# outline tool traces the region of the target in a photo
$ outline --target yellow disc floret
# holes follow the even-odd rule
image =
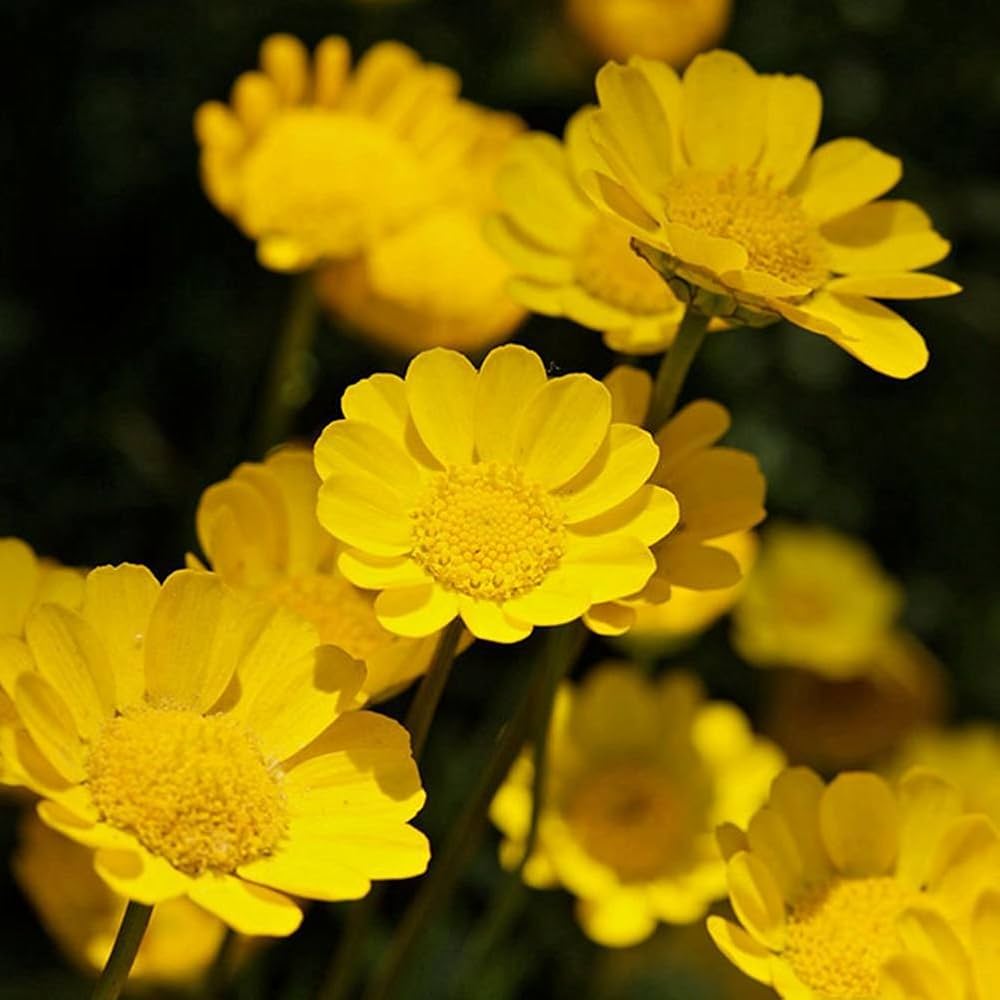
[[[189,875],[234,872],[239,866],[271,854],[287,831],[287,810],[279,771],[266,761],[251,734],[237,721],[225,716],[203,716],[191,710],[166,708],[140,708],[108,720],[93,746],[87,764],[90,792],[104,822],[133,834],[147,850]]]
[[[558,565],[564,553],[564,534],[559,506],[539,484],[532,483],[517,466],[492,463],[452,468],[438,475],[412,515],[413,558],[442,586],[468,596],[497,602],[511,599],[536,587]]]

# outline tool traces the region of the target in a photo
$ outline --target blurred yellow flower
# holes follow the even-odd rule
[[[574,374],[549,379],[539,356],[523,347],[509,345],[491,351],[478,372],[462,354],[440,348],[421,353],[409,365],[404,379],[381,373],[351,386],[341,399],[345,419],[330,423],[315,446],[316,467],[323,481],[318,500],[319,522],[347,547],[338,557],[339,570],[357,586],[379,590],[374,612],[384,627],[400,635],[426,636],[459,616],[475,636],[498,642],[517,642],[539,625],[557,625],[581,617],[593,605],[641,590],[656,566],[649,547],[677,523],[678,505],[671,492],[646,483],[659,455],[651,436],[637,427],[613,421],[610,392],[588,375]]]
[[[582,186],[607,216],[628,227],[658,271],[670,277],[675,292],[703,312],[757,325],[781,318],[829,338],[875,371],[906,378],[925,367],[928,353],[920,333],[874,298],[911,299],[954,294],[959,286],[940,277],[914,271],[941,260],[950,249],[918,206],[906,201],[877,201],[901,178],[901,161],[856,138],[838,138],[813,149],[821,114],[821,95],[813,82],[798,76],[758,75],[740,56],[717,50],[695,58],[681,80],[667,64],[633,57],[626,66],[609,62],[596,77],[600,108],[585,111],[586,144],[575,163]]]
[[[842,679],[865,674],[880,645],[895,625],[903,600],[901,589],[879,566],[872,552],[861,542],[822,527],[785,525],[772,526],[765,534],[761,553],[742,598],[733,612],[733,641],[740,655],[756,666],[805,668],[832,679]]]
[[[633,55],[662,60],[676,67],[682,67],[695,55],[717,43],[727,28],[733,0],[565,0],[565,15],[568,22],[583,38],[596,55],[603,59],[625,59]]]
[[[315,627],[286,610],[251,604],[210,573],[182,569],[160,585],[143,566],[100,567],[88,574],[81,612],[46,604],[29,614],[13,687],[15,706],[31,738],[16,747],[27,785],[43,797],[37,812],[47,825],[92,850],[96,872],[118,895],[149,905],[185,896],[242,933],[285,937],[298,927],[302,912],[288,894],[325,900],[356,899],[368,893],[372,879],[409,877],[423,872],[429,859],[426,837],[407,824],[425,800],[405,731],[394,721],[355,708],[364,670],[337,647],[319,646]]]
[[[17,881],[47,931],[70,960],[87,972],[97,972],[105,966],[126,906],[126,899],[113,893],[94,871],[92,850],[68,839],[44,824],[34,813],[26,814],[22,823],[19,842],[11,863]],[[140,981],[182,984],[198,979],[209,967],[222,941],[225,927],[218,919],[185,898],[168,900],[155,908],[129,978]]]
[[[749,977],[772,986],[784,1000],[886,1000],[879,989],[884,966],[895,964],[910,925],[925,920],[953,928],[968,920],[979,892],[996,882],[1000,844],[996,828],[985,816],[963,813],[957,791],[936,773],[916,768],[894,789],[873,773],[844,772],[827,786],[809,769],[793,767],[775,779],[767,805],[754,815],[745,831],[727,824],[719,830],[719,842],[728,859],[729,897],[740,924],[712,915],[707,926],[719,949]],[[933,992],[893,994],[910,1000],[917,996],[938,999],[961,995]]]
[[[336,544],[317,521],[316,506],[320,482],[314,468],[311,449],[288,445],[271,453],[262,463],[243,463],[229,478],[206,489],[197,507],[196,524],[199,543],[213,569],[227,584],[254,597],[291,610],[315,625],[321,642],[337,646],[365,664],[367,673],[361,693],[376,700],[394,693],[427,670],[437,642],[437,633],[421,639],[405,639],[385,630],[375,617],[373,595],[352,585],[335,567]],[[189,556],[190,565],[199,565]]]
[[[671,345],[685,310],[665,282],[634,253],[629,244],[630,232],[622,225],[599,212],[573,179],[572,162],[575,148],[581,143],[582,116],[576,115],[567,128],[565,145],[543,133],[532,133],[515,141],[497,177],[502,212],[488,220],[486,235],[511,266],[515,276],[508,288],[515,299],[539,314],[565,316],[586,327],[602,332],[608,348],[631,354],[657,353]]]
[[[537,848],[523,870],[526,882],[537,887],[562,885],[578,897],[577,915],[588,937],[606,946],[627,946],[649,937],[658,922],[690,923],[703,916],[711,902],[725,894],[725,866],[713,838],[719,822],[744,822],[764,799],[770,782],[784,763],[779,750],[767,741],[755,737],[741,711],[726,703],[705,701],[695,680],[679,672],[655,682],[627,663],[607,662],[596,667],[577,688],[566,683],[559,692],[550,735],[546,795],[540,815]],[[500,858],[511,868],[519,862],[530,822],[532,774],[531,754],[525,754],[515,765],[491,806],[491,818],[505,836]]]

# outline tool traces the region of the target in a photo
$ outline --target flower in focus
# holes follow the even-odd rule
[[[322,643],[336,645],[365,664],[367,673],[361,693],[376,700],[396,692],[426,671],[435,650],[437,633],[420,639],[405,639],[382,628],[375,615],[373,595],[352,585],[335,567],[336,544],[317,521],[316,506],[319,484],[310,449],[288,445],[271,453],[262,463],[242,463],[229,478],[205,489],[195,515],[199,543],[214,571],[230,586],[275,606],[285,607],[313,623]]]
[[[708,930],[722,953],[752,979],[772,986],[784,1000],[878,1000],[884,967],[895,963],[915,919],[955,928],[968,919],[979,893],[996,880],[1000,839],[993,824],[983,815],[963,814],[957,791],[934,772],[915,768],[895,788],[868,772],[844,772],[827,786],[808,768],[791,768],[775,779],[767,805],[755,814],[744,831],[734,826],[721,827],[718,840],[728,859],[729,896],[739,924],[714,915],[708,919]],[[894,993],[895,998],[921,996],[942,1000],[951,993]]]
[[[599,212],[573,179],[573,150],[579,145],[582,120],[577,114],[567,128],[565,146],[544,133],[532,133],[515,141],[497,177],[502,213],[487,220],[487,237],[513,268],[514,276],[509,286],[512,297],[539,314],[565,316],[586,327],[602,332],[609,348],[631,354],[657,353],[671,345],[685,310],[663,279],[636,255],[629,244],[630,232],[621,224]]]
[[[911,376],[927,364],[927,346],[913,326],[873,299],[929,298],[956,293],[960,287],[944,278],[916,271],[942,259],[950,249],[918,206],[908,201],[877,200],[901,178],[901,161],[856,138],[838,138],[813,149],[821,114],[821,95],[813,82],[798,76],[758,75],[739,55],[715,50],[694,59],[682,79],[666,64],[633,57],[626,66],[609,62],[596,76],[600,107],[583,112],[586,140],[576,161],[580,182],[595,203],[610,217],[629,227],[645,257],[670,280],[677,295],[703,312],[758,326],[782,318],[830,339],[874,370],[899,378]]]
[[[462,354],[439,348],[419,354],[409,365],[404,379],[381,373],[350,386],[341,400],[345,418],[328,425],[315,446],[316,467],[322,480],[317,513],[323,526],[347,547],[338,557],[338,569],[357,586],[379,591],[374,613],[385,628],[400,635],[426,636],[459,616],[475,637],[510,643],[525,638],[535,625],[557,625],[581,617],[594,605],[641,590],[656,566],[649,547],[676,524],[679,510],[671,492],[646,483],[659,457],[653,438],[638,427],[613,421],[610,393],[602,384],[582,373],[549,379],[539,356],[524,348],[510,345],[492,350],[478,372]]]
[[[662,60],[676,67],[684,66],[693,56],[717,43],[727,28],[733,0],[565,0],[565,16],[570,25],[580,34],[594,52],[602,59],[625,59],[634,55]]]
[[[27,785],[43,798],[37,810],[45,824],[92,850],[96,872],[117,895],[149,905],[185,896],[241,933],[284,937],[298,928],[302,912],[288,895],[327,900],[360,898],[369,891],[372,879],[409,877],[424,872],[428,859],[427,838],[407,824],[425,799],[404,729],[390,719],[354,709],[364,671],[336,646],[319,646],[315,627],[286,610],[250,604],[210,573],[182,569],[160,585],[143,566],[100,567],[89,574],[80,612],[44,604],[29,615],[13,685],[13,700],[28,734],[16,747]]]
[[[658,922],[690,923],[703,916],[711,902],[725,894],[725,867],[713,838],[718,823],[745,821],[763,800],[769,784],[782,765],[781,753],[769,742],[755,737],[742,713],[730,704],[705,701],[694,679],[679,673],[654,682],[628,664],[609,662],[596,667],[579,686],[564,685],[559,694],[550,733],[546,794],[540,815],[537,848],[523,869],[526,882],[537,887],[562,885],[578,897],[577,915],[588,937],[607,946],[627,946],[650,936]],[[521,860],[531,814],[532,760],[526,753],[516,764],[491,805],[491,818],[505,836],[500,858],[511,868]]]
[[[92,851],[49,828],[31,812],[22,821],[19,843],[11,862],[16,879],[47,931],[70,960],[90,974],[105,966],[127,902],[113,893],[94,871]],[[221,944],[226,927],[218,919],[183,897],[166,901],[155,908],[129,978],[141,981],[180,984],[196,981],[207,970]]]
[[[751,528],[764,519],[765,482],[755,458],[749,453],[716,444],[731,426],[727,409],[709,400],[696,400],[678,411],[654,436],[661,455],[650,481],[675,495],[681,512],[675,528],[652,547],[657,567],[645,587],[623,602],[605,603],[589,611],[588,622],[594,630],[607,635],[620,634],[633,626],[639,605],[658,605],[670,600],[675,586],[698,591],[721,591],[738,585],[743,575],[739,558],[717,542],[724,536]],[[641,425],[648,409],[653,382],[645,371],[621,365],[604,378],[612,397],[614,419]]]
[[[762,551],[744,593],[733,614],[733,641],[740,655],[756,666],[806,668],[831,679],[843,679],[865,674],[887,635],[892,631],[903,601],[900,586],[881,569],[871,551],[863,543],[824,528],[781,525],[770,528],[764,538]]]

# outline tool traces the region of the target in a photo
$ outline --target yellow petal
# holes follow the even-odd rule
[[[840,873],[854,877],[881,876],[890,870],[897,856],[899,841],[899,817],[896,799],[887,784],[873,773],[841,773],[824,791],[819,808],[820,831],[829,856]]]
[[[312,572],[320,565],[327,565],[333,548],[333,541],[316,519],[316,502],[320,481],[315,470],[312,452],[306,448],[288,446],[268,456],[266,463],[281,497],[281,505],[287,516],[287,571],[293,574]]]
[[[542,582],[532,590],[503,604],[503,613],[516,621],[545,626],[561,625],[580,617],[589,607],[592,602],[587,582],[581,579],[581,575],[561,567],[550,572]]]
[[[899,784],[900,832],[900,844],[896,878],[910,886],[919,887],[925,883],[936,846],[952,822],[962,811],[961,795],[955,787],[935,773],[922,768],[909,770]]]
[[[792,767],[783,771],[772,783],[768,806],[780,814],[794,837],[803,861],[804,876],[810,883],[817,884],[826,880],[830,872],[830,861],[820,833],[819,810],[824,791],[824,783],[810,768]]]
[[[46,825],[75,841],[89,847],[122,850],[131,850],[135,845],[135,839],[132,835],[103,823],[82,819],[56,802],[50,801],[43,801],[38,804],[37,813]]]
[[[346,549],[339,554],[336,566],[347,579],[358,587],[375,590],[387,588],[409,587],[429,582],[429,577],[419,565],[407,556],[381,557],[359,550]]]
[[[262,68],[274,82],[277,91],[282,102],[290,105],[302,102],[306,96],[309,85],[309,54],[300,40],[289,34],[272,34],[261,45],[260,62]]]
[[[736,854],[750,849],[748,840],[745,832],[732,822],[725,822],[718,825],[715,830],[716,841],[723,859],[727,861]]]
[[[70,709],[55,688],[42,677],[33,673],[24,673],[17,679],[14,699],[18,715],[47,761],[62,776],[70,782],[83,781],[86,775],[85,764],[86,750],[78,735],[76,723]]]
[[[321,107],[334,107],[339,101],[350,67],[350,48],[345,39],[338,36],[327,36],[317,45],[314,54],[314,102]]]
[[[621,891],[613,895],[599,899],[580,899],[576,908],[577,917],[585,933],[594,941],[606,947],[627,947],[637,944],[651,936],[658,922],[640,893],[635,889]]]
[[[656,434],[656,440],[661,450],[660,473],[667,474],[692,453],[715,443],[730,429],[731,422],[728,410],[720,404],[703,398],[688,404],[675,414]]]
[[[771,954],[769,950],[758,943],[740,927],[718,916],[710,916],[707,921],[707,930],[713,941],[724,956],[746,975],[756,981],[767,985],[771,985]]]
[[[422,488],[422,479],[418,466],[404,449],[377,426],[354,420],[339,420],[328,425],[316,443],[314,452],[316,470],[322,479],[337,478],[370,477],[386,484],[389,489],[406,503],[412,502]]]
[[[657,562],[657,579],[662,578],[677,586],[700,591],[713,590],[733,586],[741,580],[743,574],[739,562],[732,554],[724,550],[687,537],[683,531],[667,538],[654,549]]]
[[[539,248],[507,219],[501,216],[491,216],[486,219],[483,226],[483,236],[493,249],[506,260],[516,274],[534,279],[542,284],[561,285],[573,280],[573,266],[569,257]]]
[[[664,227],[664,234],[674,255],[686,264],[705,269],[717,275],[740,271],[746,267],[749,259],[747,252],[742,245],[731,239],[709,235],[691,228],[683,224],[671,222]]]
[[[668,160],[673,174],[679,173],[688,165],[683,146],[682,134],[684,93],[682,81],[673,67],[662,61],[633,55],[629,60],[629,65],[639,69],[645,77],[648,84],[656,96],[670,133],[669,156]]]
[[[656,751],[663,741],[663,718],[655,699],[653,685],[636,669],[612,661],[595,667],[575,691],[567,724],[572,742],[592,759],[642,758]]]
[[[864,140],[853,138],[839,138],[817,147],[790,189],[793,193],[801,195],[803,211],[817,222],[824,222],[851,211],[879,197],[893,187],[901,177],[902,165],[899,159],[882,152]]]
[[[298,906],[285,895],[232,876],[205,875],[192,881],[187,894],[192,900],[241,934],[283,937],[293,934],[301,922],[302,913]]]
[[[631,606],[614,602],[602,602],[593,604],[583,617],[583,621],[590,630],[599,635],[608,636],[619,636],[627,632],[636,621],[636,612]]]
[[[916,906],[904,911],[896,921],[896,931],[904,949],[908,954],[923,958],[952,973],[956,989],[949,991],[949,995],[961,1000],[967,995],[965,990],[958,985],[970,972],[962,943],[948,920],[935,910]]]
[[[953,985],[947,974],[934,963],[925,958],[906,955],[892,955],[882,967],[880,1000],[965,1000],[960,995],[955,993]]]
[[[625,423],[641,426],[645,419],[652,392],[652,379],[648,373],[641,369],[628,365],[618,365],[602,381],[610,393],[612,402],[612,422]]]
[[[78,570],[65,567],[42,560],[39,564],[39,576],[36,603],[54,603],[76,611],[82,603],[84,591],[84,575]]]
[[[655,569],[655,561],[644,542],[634,537],[612,536],[587,540],[575,540],[564,558],[563,569],[568,576],[587,588],[591,604],[623,599],[641,591]]]
[[[1000,892],[992,889],[983,893],[976,902],[971,919],[971,945],[972,961],[979,990],[979,996],[985,998],[1000,980]]]
[[[475,405],[475,443],[479,458],[483,462],[494,461],[508,463],[514,460],[514,437],[510,430],[517,425],[533,397],[545,386],[547,379],[544,364],[536,353],[518,345],[507,345],[491,351],[482,364],[476,388]]]
[[[747,839],[750,851],[767,865],[774,876],[785,899],[794,899],[802,886],[804,878],[804,864],[794,837],[780,813],[765,807],[756,812],[751,819],[747,829]]]
[[[939,840],[931,858],[927,876],[927,890],[951,913],[966,914],[981,890],[993,880],[1000,857],[997,829],[985,815],[965,815],[954,821]]]
[[[741,923],[759,944],[779,952],[784,945],[785,933],[785,912],[783,896],[768,866],[753,854],[748,852],[740,852],[727,863],[727,879],[732,906]]]
[[[400,556],[410,551],[411,526],[402,497],[387,484],[371,477],[354,476],[350,477],[331,476],[320,488],[317,501],[317,516],[321,524],[336,538],[350,545],[379,556]]]
[[[570,530],[568,556],[572,558],[573,547],[578,539],[598,540],[603,536],[626,535],[642,542],[644,546],[649,546],[663,537],[678,524],[680,514],[677,498],[669,491],[661,487],[646,485],[641,487],[625,501],[595,517],[574,523]]]
[[[342,412],[346,418],[370,424],[377,427],[399,444],[403,442],[409,414],[404,380],[395,375],[380,373],[356,382],[345,390],[341,400]]]
[[[493,642],[506,643],[516,643],[527,637],[532,631],[532,625],[506,614],[502,608],[493,602],[476,600],[462,596],[459,600],[459,613],[466,626],[475,637]]]
[[[841,295],[896,299],[918,299],[942,297],[956,294],[962,290],[961,286],[937,275],[911,272],[896,273],[870,273],[834,278],[826,283],[827,291]]]
[[[778,190],[786,188],[798,175],[815,143],[819,128],[822,109],[822,99],[819,89],[813,81],[800,76],[769,75],[764,77],[766,100],[765,138],[762,154],[756,166],[757,175],[768,180],[770,186]]]
[[[231,103],[246,133],[251,137],[257,136],[274,116],[279,107],[279,95],[273,82],[263,73],[254,71],[242,73],[236,80],[231,91]]]
[[[186,894],[194,884],[191,878],[174,868],[167,861],[153,855],[135,843],[131,849],[125,850],[102,848],[97,850],[94,860],[94,866],[97,873],[116,893],[128,899],[151,905]]]
[[[445,465],[472,463],[475,441],[475,426],[474,422],[477,374],[470,362],[458,352],[441,347],[421,353],[410,362],[406,376],[407,398],[413,420],[423,442],[438,461]]]
[[[594,204],[608,215],[619,218],[628,228],[636,231],[639,236],[653,236],[659,231],[659,225],[654,217],[618,182],[600,171],[586,170],[577,178],[583,189]]]
[[[375,600],[375,613],[380,623],[388,630],[398,635],[418,638],[434,633],[453,620],[458,612],[458,601],[456,595],[443,589],[433,582],[416,586],[384,591]]]
[[[333,902],[359,899],[367,895],[371,888],[371,881],[361,873],[337,861],[308,855],[286,848],[283,853],[239,867],[239,875],[249,881],[299,897]]]
[[[33,658],[24,640],[8,635],[1,635],[0,640],[0,690],[13,700],[17,678],[23,673],[34,673],[36,669]]]

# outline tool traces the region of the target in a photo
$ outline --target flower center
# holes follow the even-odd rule
[[[562,517],[557,504],[539,484],[528,481],[517,466],[488,463],[479,465],[451,468],[437,476],[412,515],[412,557],[442,586],[468,596],[498,602],[508,600],[536,588],[564,555]]]
[[[721,174],[691,171],[673,178],[665,194],[667,213],[671,221],[712,236],[730,239],[740,244],[748,254],[748,269],[761,272],[790,283],[814,288],[827,277],[826,256],[817,227],[804,212],[798,197],[768,188],[752,171],[733,169]]]
[[[567,810],[567,820],[577,839],[591,857],[615,870],[624,881],[646,881],[668,871],[684,861],[693,818],[687,801],[679,795],[668,775],[654,768],[630,763],[615,765],[587,778],[571,798]]]
[[[661,277],[631,250],[628,236],[608,220],[599,217],[588,229],[582,239],[575,264],[576,276],[581,286],[595,298],[633,314],[648,315],[670,311],[676,304],[675,298]]]
[[[266,761],[252,736],[236,721],[224,716],[202,716],[192,710],[141,707],[109,720],[92,747],[87,764],[90,792],[103,821],[133,834],[144,847],[186,874],[226,873],[271,853],[286,833],[288,818],[280,771]]]
[[[889,876],[834,881],[812,892],[793,907],[788,918],[785,954],[797,975],[806,986],[831,1000],[868,1000],[877,996],[881,966],[897,948],[895,924],[900,913],[920,895]]]

